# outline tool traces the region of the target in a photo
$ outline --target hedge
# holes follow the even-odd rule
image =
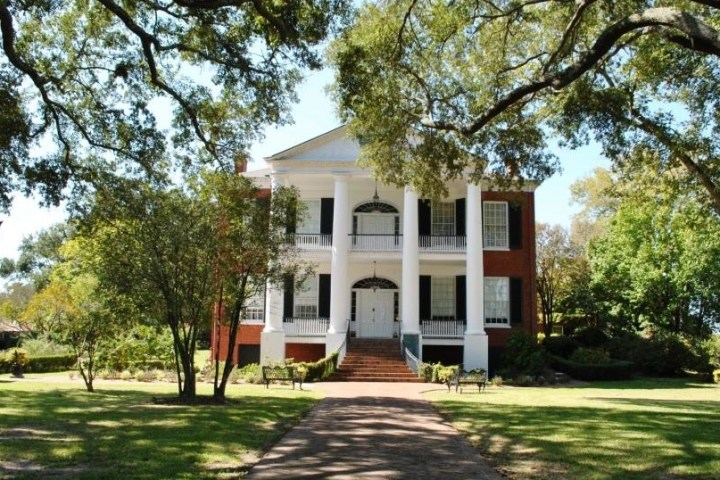
[[[334,353],[322,359],[315,362],[301,362],[293,364],[293,366],[297,367],[301,366],[305,368],[307,372],[305,376],[304,381],[312,382],[325,380],[327,378],[336,371],[338,359],[338,353],[334,351]]]
[[[77,357],[72,354],[66,354],[64,355],[54,355],[30,357],[24,368],[24,373],[44,373],[65,371],[74,369],[76,364]],[[0,356],[0,373],[10,373],[12,368],[11,362],[4,356]]]
[[[551,365],[554,369],[565,373],[578,380],[615,380],[628,379],[633,375],[635,367],[634,363],[629,361],[613,360],[607,364],[583,364],[571,361],[557,356],[551,355],[549,358]]]

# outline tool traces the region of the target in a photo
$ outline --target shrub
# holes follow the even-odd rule
[[[508,372],[513,378],[519,375],[527,375],[536,376],[542,373],[545,366],[544,352],[531,336],[523,331],[517,331],[510,335],[502,357],[502,362],[504,370]]]
[[[544,339],[542,345],[547,353],[553,355],[565,358],[569,358],[572,354],[580,345],[578,341],[575,338],[567,336],[552,336]]]
[[[70,350],[65,346],[54,342],[50,339],[45,337],[40,337],[36,338],[24,338],[21,343],[22,347],[33,357],[40,356],[49,356],[64,355],[70,353]]]
[[[602,330],[596,327],[586,327],[579,330],[574,333],[574,338],[583,346],[596,348],[604,346],[608,342],[609,338],[607,334]]]
[[[51,355],[34,357],[30,358],[26,366],[26,371],[30,373],[38,373],[59,372],[73,369],[76,365],[77,357],[73,354],[63,354],[61,355]]]
[[[713,381],[716,383],[720,383],[720,369],[716,369],[718,370],[714,370],[713,375]]]
[[[606,364],[588,364],[578,363],[561,357],[551,356],[550,361],[553,368],[559,371],[567,374],[576,379],[592,381],[593,380],[617,380],[630,378],[634,370],[634,365],[632,362],[617,360],[612,360]]]
[[[583,364],[604,365],[610,364],[612,361],[610,357],[606,351],[598,348],[591,348],[579,347],[569,358],[569,360],[575,363]]]
[[[706,351],[709,358],[710,364],[714,367],[720,369],[720,334],[715,334],[704,342],[703,345],[704,350]]]
[[[313,382],[316,381],[321,381],[326,379],[333,373],[334,373],[337,367],[338,353],[336,352],[322,359],[315,362],[303,362],[293,363],[292,366],[299,368],[305,368],[306,372],[305,381]]]
[[[495,386],[499,387],[503,385],[503,377],[497,375],[490,379],[490,383],[494,386]]]

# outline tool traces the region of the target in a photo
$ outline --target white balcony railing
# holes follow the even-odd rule
[[[330,250],[332,246],[332,234],[299,234],[292,234],[291,239],[297,247],[306,250]]]
[[[356,251],[402,251],[402,235],[386,234],[387,235],[373,234],[350,234],[350,249]]]
[[[433,252],[466,252],[466,237],[453,235],[441,236],[434,235],[432,236],[424,235],[419,237],[419,247],[420,251]]]
[[[324,336],[327,332],[329,328],[329,318],[295,318],[289,317],[284,319],[283,325],[285,334],[288,336]]]
[[[463,337],[465,330],[465,322],[462,320],[421,320],[421,332],[424,337],[432,337],[455,338]]]

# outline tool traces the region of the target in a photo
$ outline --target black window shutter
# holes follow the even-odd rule
[[[422,320],[431,318],[431,276],[420,275],[419,280],[419,311],[420,319]]]
[[[333,223],[334,205],[334,198],[321,198],[321,208],[320,231],[321,234],[332,234]]]
[[[522,249],[522,207],[518,204],[508,204],[509,245],[510,249]]]
[[[283,292],[284,296],[283,311],[283,318],[288,318],[294,316],[294,277],[291,275],[285,276]]]
[[[466,300],[466,275],[460,275],[456,277],[456,309],[455,316],[457,320],[466,320]]]
[[[318,314],[320,318],[330,318],[330,306],[331,288],[330,290],[331,283],[330,274],[319,274],[319,297]]]
[[[523,310],[522,301],[523,297],[522,292],[522,278],[510,278],[510,318],[511,324],[521,324],[523,321]]]
[[[297,205],[295,200],[289,207],[287,212],[286,227],[286,233],[291,234],[296,234],[297,210]]]
[[[466,202],[464,198],[460,198],[455,200],[455,234],[458,236],[466,236]]]
[[[418,202],[418,234],[423,236],[427,235],[431,235],[431,205],[429,200],[419,199]]]

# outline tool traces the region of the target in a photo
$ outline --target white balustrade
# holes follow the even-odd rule
[[[467,244],[465,236],[457,236],[453,235],[439,236],[435,235],[431,236],[427,235],[419,236],[419,247],[420,251],[429,252],[465,252]]]
[[[294,243],[298,248],[306,250],[330,250],[332,246],[332,234],[294,234]]]
[[[465,323],[461,320],[421,320],[421,332],[424,337],[437,337],[456,338],[463,337],[465,329]]]
[[[350,234],[349,248],[354,251],[402,251],[402,236],[391,234],[387,235],[361,234]]]
[[[329,326],[329,318],[286,318],[283,323],[285,335],[288,336],[323,336],[327,333]]]

